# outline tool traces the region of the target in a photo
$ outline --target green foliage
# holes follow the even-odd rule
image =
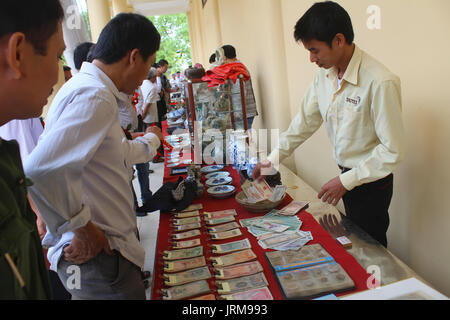
[[[163,59],[167,60],[169,63],[169,73],[173,73],[179,71],[183,72],[183,70],[192,64],[189,34],[187,18],[186,14],[176,14],[172,15],[168,15],[149,17],[149,18],[154,24],[161,36],[161,42],[160,49],[157,54],[156,61]]]

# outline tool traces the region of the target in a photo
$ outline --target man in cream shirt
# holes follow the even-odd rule
[[[399,78],[353,43],[354,36],[352,24],[348,13],[339,5],[330,1],[314,4],[296,24],[294,36],[310,53],[310,60],[321,68],[314,79],[301,104],[300,109],[287,131],[281,135],[279,145],[269,156],[268,161],[260,163],[255,167],[253,178],[264,176],[264,169],[280,162],[288,156],[324,123],[329,137],[334,149],[334,158],[343,173],[324,185],[317,197],[335,206],[342,197],[348,217],[383,245],[387,246],[386,234],[389,224],[388,210],[392,196],[393,186],[393,172],[404,156],[404,136],[401,112],[401,91]]]

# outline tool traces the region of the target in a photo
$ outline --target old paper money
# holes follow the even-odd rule
[[[231,223],[227,223],[207,228],[209,234],[210,233],[215,233],[227,231],[237,228],[240,228],[239,224],[236,222],[229,222]]]
[[[242,235],[242,232],[239,230],[241,229],[234,229],[227,231],[223,232],[215,233],[210,234],[212,240],[222,240],[240,236]]]
[[[277,214],[280,215],[292,216],[296,214],[306,207],[308,206],[309,202],[303,201],[293,201],[278,211]]]
[[[179,225],[175,225],[174,228],[175,231],[189,231],[187,230],[197,229],[201,228],[201,223],[189,223],[191,224]]]
[[[204,214],[205,218],[210,219],[216,219],[225,217],[230,216],[236,216],[237,214],[236,210],[232,209],[227,209],[229,210],[223,210],[219,211],[209,212],[205,211]]]
[[[183,285],[177,286],[170,288],[161,290],[162,294],[163,300],[179,300],[184,299],[198,295],[207,293],[211,291],[208,284],[207,280],[202,280],[194,282]]]
[[[197,223],[201,222],[201,218],[199,217],[188,217],[190,218],[174,219],[172,221],[174,225],[183,225]]]
[[[228,295],[223,295],[222,294],[221,299],[232,300],[273,300],[273,296],[267,286],[262,288],[254,289],[242,292],[240,292]]]
[[[218,257],[212,257],[211,260],[213,264],[213,266],[227,266],[241,263],[251,261],[257,258],[256,254],[250,249],[246,249],[246,250],[236,252]]]
[[[190,238],[201,235],[201,234],[200,230],[196,229],[197,230],[191,230],[186,232],[178,233],[172,235],[172,239],[177,240],[187,239]]]
[[[268,282],[266,278],[262,272],[256,274],[248,276],[232,279],[224,281],[217,281],[216,284],[219,294],[227,294],[259,288],[263,287],[268,286]]]
[[[199,268],[172,274],[164,274],[164,280],[165,285],[170,286],[175,286],[183,284],[200,280],[205,280],[211,278],[211,273],[207,265]]]
[[[212,245],[212,252],[215,254],[223,254],[232,252],[246,249],[250,249],[251,247],[250,241],[247,239],[243,239],[241,240],[227,243],[223,244],[216,244]]]
[[[182,212],[178,213],[174,213],[173,217],[176,218],[186,218],[190,217],[199,216],[200,214],[198,210],[194,210],[196,211]]]
[[[191,258],[203,255],[203,247],[201,246],[197,246],[199,247],[187,248],[188,249],[168,250],[164,251],[163,255],[163,259],[166,260],[177,260]]]
[[[221,218],[213,219],[206,219],[205,217],[205,221],[207,225],[216,225],[225,223],[229,222],[236,221],[234,216],[230,215],[232,216],[226,216]]]
[[[225,267],[218,267],[214,268],[215,270],[215,274],[217,279],[229,279],[246,276],[253,274],[264,271],[261,265],[258,261],[249,262]]]
[[[201,267],[206,265],[206,262],[205,257],[201,256],[203,257],[198,257],[187,259],[171,261],[168,261],[164,262],[164,271],[166,272],[170,272],[170,273],[183,271],[196,268]]]
[[[187,300],[216,300],[216,298],[214,294],[210,294],[206,295],[200,296],[193,298]]]
[[[182,249],[195,247],[201,245],[201,241],[198,237],[197,239],[188,240],[184,241],[173,242],[172,244],[172,248],[175,249]]]

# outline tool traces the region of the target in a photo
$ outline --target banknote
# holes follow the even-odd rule
[[[285,194],[286,194],[287,186],[282,185],[278,185],[273,188],[273,192],[271,196],[269,198],[270,201],[275,202],[276,202],[282,199]]]
[[[264,249],[274,247],[272,246],[278,245],[285,242],[299,238],[301,237],[298,233],[294,232],[295,233],[288,233],[278,234],[268,238],[259,241],[262,245]]]
[[[203,209],[203,205],[200,203],[196,204],[192,204],[190,205],[185,209],[180,211],[183,212],[187,212],[196,210],[200,210]]]
[[[208,294],[206,295],[200,296],[193,298],[187,299],[190,300],[216,300],[216,298],[214,294]]]
[[[206,261],[204,256],[200,256],[202,257],[198,257],[187,259],[178,260],[172,261],[165,261],[164,264],[164,271],[166,272],[170,272],[170,273],[183,271],[196,268],[201,267],[206,265]]]
[[[261,196],[262,194],[263,199],[268,199],[272,196],[273,192],[272,188],[270,187],[264,179],[261,180],[252,182],[253,189],[254,187]]]
[[[199,216],[197,217],[193,217],[177,219],[173,219],[172,221],[174,225],[183,225],[197,223],[201,222],[201,218]]]
[[[252,225],[252,226],[260,228],[266,230],[270,232],[274,232],[279,233],[286,231],[291,226],[281,224],[274,222],[273,222],[268,219],[264,220],[262,220],[254,221]]]
[[[281,215],[292,216],[296,214],[300,211],[305,208],[309,205],[309,202],[305,201],[293,201],[278,211],[277,214]]]
[[[254,274],[263,271],[261,264],[257,261],[249,262],[230,266],[224,267],[215,267],[214,270],[217,279],[229,279],[246,276]]]
[[[243,239],[241,240],[227,243],[223,244],[213,244],[212,247],[212,252],[215,254],[223,254],[232,252],[246,249],[250,249],[251,247],[250,241],[247,239]]]
[[[229,222],[231,223],[227,223],[211,227],[208,227],[207,229],[209,233],[215,233],[227,231],[237,228],[240,228],[239,224],[236,222]]]
[[[207,293],[211,292],[210,288],[206,280],[201,280],[194,282],[190,283],[161,290],[163,300],[179,300],[184,299],[198,295]]]
[[[262,288],[252,289],[247,291],[239,292],[233,294],[227,295],[223,295],[222,294],[221,299],[230,300],[273,300],[273,296],[267,286]]]
[[[223,281],[217,281],[216,284],[219,294],[228,294],[242,291],[246,291],[252,289],[268,286],[268,282],[263,272],[252,275]]]
[[[254,252],[250,249],[245,249],[247,250],[244,250],[232,253],[218,257],[214,257],[210,258],[211,262],[212,262],[213,266],[227,266],[241,263],[251,261],[257,258],[257,257]]]
[[[203,255],[203,247],[201,246],[197,246],[199,247],[187,248],[188,249],[168,250],[164,251],[163,255],[163,259],[166,260],[177,260],[191,258]]]
[[[201,223],[190,223],[192,224],[179,225],[175,225],[174,228],[175,231],[187,231],[189,230],[201,228]]]
[[[225,210],[210,212],[204,211],[204,216],[208,219],[216,219],[225,217],[230,216],[236,216],[237,214],[236,210],[232,209],[227,209],[229,210]]]
[[[163,274],[165,280],[164,283],[168,286],[176,286],[195,281],[208,279],[212,276],[208,266],[198,268],[173,274]]]
[[[201,234],[200,230],[196,229],[197,230],[192,230],[180,233],[177,233],[172,235],[172,239],[177,240],[187,239],[190,238],[201,235]]]
[[[174,242],[172,244],[172,248],[175,249],[182,249],[195,247],[201,245],[201,241],[198,237],[197,239],[188,240],[184,241],[180,241]]]
[[[234,216],[225,216],[225,217],[214,219],[206,219],[205,217],[205,221],[207,225],[216,225],[225,223],[229,222],[236,221]]]
[[[178,213],[174,213],[173,217],[176,218],[186,218],[190,217],[199,216],[200,214],[198,210],[194,210],[196,211],[182,212]]]
[[[257,189],[254,186],[249,180],[246,180],[242,186],[242,190],[245,194],[246,195],[249,202],[253,202],[255,203],[264,200],[263,195],[259,193]]]
[[[241,233],[240,229],[232,229],[232,230],[216,233],[214,233],[210,234],[212,240],[222,240],[240,236],[242,235],[242,231]]]

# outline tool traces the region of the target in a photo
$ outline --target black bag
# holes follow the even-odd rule
[[[184,180],[180,176],[177,182],[167,182],[156,192],[152,196],[149,200],[144,203],[142,207],[137,208],[136,212],[150,212],[159,210],[163,212],[181,211],[187,208],[192,202],[196,195],[197,185],[194,180]]]

